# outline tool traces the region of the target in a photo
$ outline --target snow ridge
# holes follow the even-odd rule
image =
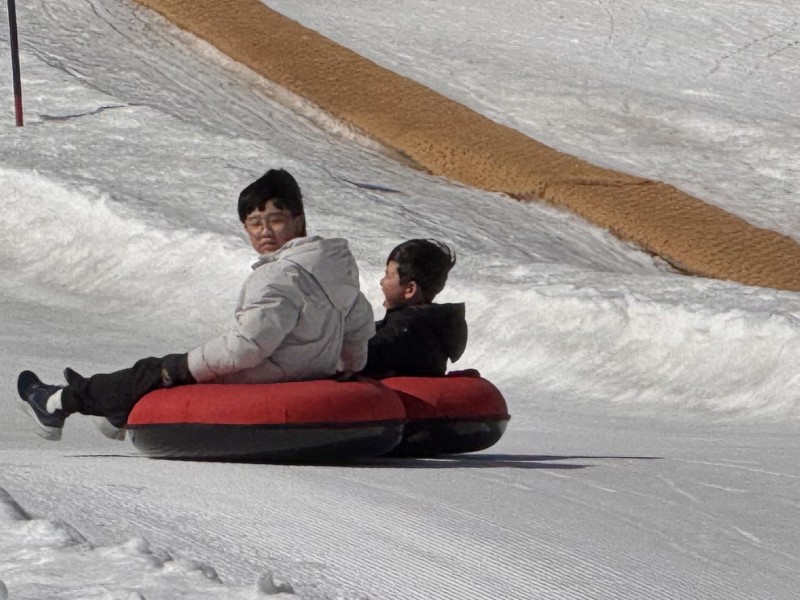
[[[168,550],[154,549],[145,538],[138,537],[116,544],[105,546],[93,546],[76,530],[64,522],[35,518],[28,515],[5,489],[0,488],[0,566],[4,581],[0,581],[0,598],[44,598],[134,600],[173,600],[177,598],[197,598],[242,600],[270,596],[278,598],[293,596],[292,584],[270,573],[262,574],[252,586],[231,586],[222,582],[214,568],[201,562],[174,558]],[[81,573],[80,579],[88,583],[55,584],[59,573],[65,574]],[[124,580],[118,576],[125,572]]]

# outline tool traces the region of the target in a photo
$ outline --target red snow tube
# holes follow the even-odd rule
[[[146,455],[159,458],[221,460],[334,461],[384,455],[400,442],[406,415],[403,404],[396,394],[378,382],[367,380],[344,382],[317,380],[315,381],[265,384],[199,384],[154,391],[142,398],[129,415],[127,427],[131,431],[134,445]]]
[[[505,400],[497,388],[473,369],[451,373],[444,377],[394,377],[381,380],[383,384],[397,392],[405,408],[408,420],[405,427],[402,440],[388,455],[417,457],[478,451],[492,446],[502,437],[510,418]]]

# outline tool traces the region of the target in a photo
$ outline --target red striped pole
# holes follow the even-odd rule
[[[8,11],[10,39],[12,58],[13,83],[14,89],[16,125],[20,127],[23,126],[22,95],[20,74],[19,55],[16,18],[15,0],[8,0]]]

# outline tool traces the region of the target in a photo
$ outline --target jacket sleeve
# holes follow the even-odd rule
[[[367,361],[368,341],[375,333],[374,315],[371,304],[360,291],[355,302],[345,319],[343,344],[340,359],[340,370],[357,372],[364,368]]]
[[[218,377],[257,366],[269,357],[280,345],[284,339],[293,329],[298,321],[301,305],[297,297],[296,288],[289,282],[282,283],[271,280],[260,282],[246,282],[242,309],[237,312],[236,323],[232,330],[209,341],[191,351],[188,357],[189,370],[198,383],[210,382]]]

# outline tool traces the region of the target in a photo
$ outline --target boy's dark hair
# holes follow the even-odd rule
[[[272,200],[276,207],[282,210],[288,210],[292,216],[304,215],[302,194],[299,185],[292,175],[283,169],[271,169],[240,192],[238,203],[238,212],[240,220],[243,224],[249,214],[256,210],[263,210],[268,202]],[[306,235],[305,225],[301,235]]]
[[[456,263],[456,256],[454,251],[447,245],[437,240],[427,239],[412,239],[398,245],[391,252],[387,260],[387,264],[391,261],[397,262],[397,267],[400,283],[404,285],[414,280],[420,289],[426,303],[432,302],[435,296],[444,288],[449,272]]]

